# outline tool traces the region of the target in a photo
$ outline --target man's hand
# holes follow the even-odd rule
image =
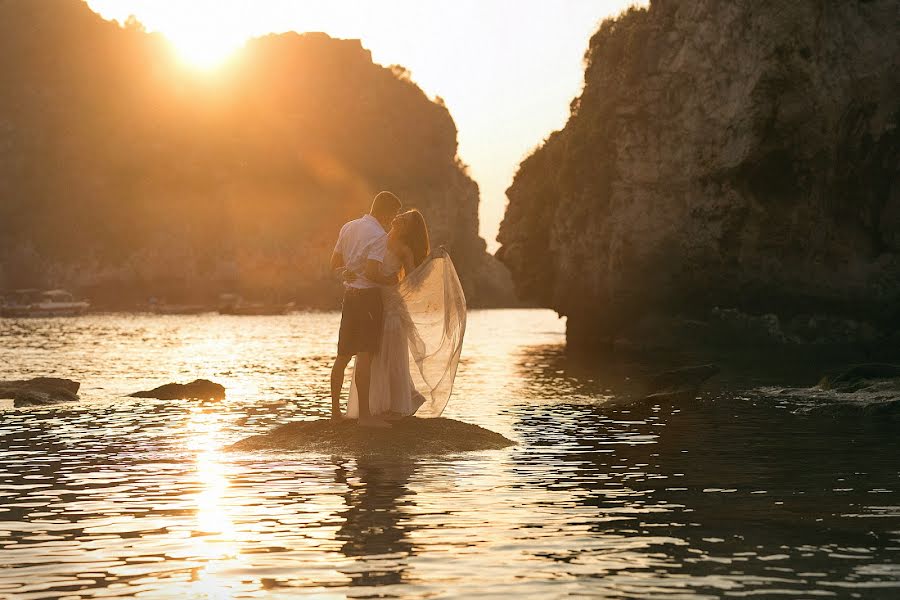
[[[357,279],[358,275],[355,272],[348,268],[344,268],[341,273],[341,277],[344,282],[351,282]]]
[[[345,264],[343,256],[339,252],[334,252],[331,257],[330,264],[331,271],[340,274],[339,272],[345,268]]]
[[[368,280],[380,285],[384,285],[388,286],[397,284],[399,280],[397,275],[386,276],[381,273],[381,269],[382,263],[372,259],[368,259],[365,268],[365,276]]]

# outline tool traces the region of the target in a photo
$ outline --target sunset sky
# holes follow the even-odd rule
[[[495,239],[506,202],[505,192],[520,161],[552,131],[564,125],[572,98],[579,94],[583,80],[583,56],[591,35],[602,19],[638,2],[627,0],[384,0],[90,0],[86,2],[104,17],[123,21],[133,13],[148,30],[163,32],[178,48],[186,63],[200,69],[214,69],[250,37],[283,31],[323,31],[336,38],[360,38],[379,64],[401,64],[411,71],[413,80],[431,97],[442,96],[459,129],[460,155],[481,187],[481,232],[492,252],[497,246]]]

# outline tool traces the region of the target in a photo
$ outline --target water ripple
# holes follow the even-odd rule
[[[532,596],[542,598],[582,595],[616,598],[821,597],[895,597],[900,591],[900,439],[894,426],[780,408],[785,394],[721,390],[683,406],[638,402],[637,378],[654,366],[622,361],[587,361],[567,356],[561,346],[563,324],[547,311],[477,311],[472,314],[456,393],[446,415],[491,428],[519,442],[504,450],[450,456],[397,459],[282,453],[223,453],[222,447],[286,421],[324,417],[337,314],[313,313],[276,317],[97,315],[76,319],[0,320],[0,379],[54,375],[83,381],[80,403],[0,412],[0,548],[0,598],[296,597],[298,592],[326,597]],[[222,402],[167,401],[127,398],[128,393],[166,382],[202,377],[222,382],[229,394]]]

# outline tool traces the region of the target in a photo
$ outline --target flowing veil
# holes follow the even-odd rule
[[[373,366],[370,406],[374,414],[392,405],[391,391],[404,380],[411,388],[409,398],[416,408],[413,414],[418,417],[429,418],[439,417],[448,403],[452,390],[461,353],[466,324],[466,302],[458,276],[449,255],[443,247],[432,252],[427,260],[404,278],[387,296],[386,308],[402,322],[402,336],[406,341],[406,357],[376,356]],[[347,415],[353,417],[358,416],[358,397],[356,387],[354,366]],[[393,381],[386,381],[378,378],[398,378]],[[399,346],[389,344],[390,351]],[[385,372],[376,372],[380,365]]]
[[[449,255],[443,247],[432,252],[432,256],[400,282],[398,289],[408,315],[407,330],[410,373],[414,389],[425,398],[415,413],[417,417],[431,418],[440,416],[449,401],[460,358],[466,325],[466,301],[458,276]]]

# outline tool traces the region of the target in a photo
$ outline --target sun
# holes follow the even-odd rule
[[[240,49],[253,34],[254,20],[269,14],[255,3],[218,0],[156,0],[143,2],[139,5],[135,2],[129,3],[122,0],[87,0],[91,8],[108,18],[114,18],[124,24],[131,14],[147,31],[162,34],[171,44],[182,62],[191,67],[204,70],[212,70],[222,65]]]
[[[161,32],[170,42],[183,62],[192,67],[204,70],[212,70],[222,65],[238,51],[247,42],[247,36],[232,32],[224,31],[211,27],[192,27],[176,22],[169,26],[161,28]]]

